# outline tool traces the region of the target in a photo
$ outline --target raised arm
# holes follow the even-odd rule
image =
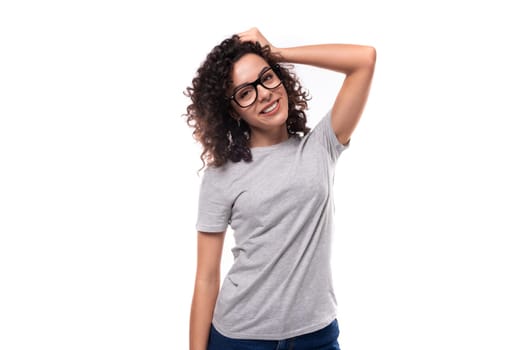
[[[274,47],[260,32],[256,27],[244,32],[239,34],[241,40],[257,41],[264,45],[269,45],[272,52],[278,54],[284,62],[310,65],[335,71],[345,74],[345,78],[333,105],[332,112],[332,126],[340,143],[347,144],[362,114],[367,100],[375,66],[376,52],[374,48],[369,46],[346,44],[326,44],[279,48]]]
[[[210,233],[198,232],[197,267],[195,283],[190,319],[190,350],[206,350],[212,318],[215,305],[220,285],[220,265],[225,234],[225,232],[217,233]]]

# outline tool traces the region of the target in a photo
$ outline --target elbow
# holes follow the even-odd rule
[[[374,47],[369,46],[367,47],[366,62],[366,67],[371,70],[373,71],[375,67],[376,59],[377,55],[376,50]]]
[[[376,50],[374,47],[370,46],[364,46],[363,48],[359,69],[361,73],[366,75],[367,76],[371,79],[374,73],[376,61]]]

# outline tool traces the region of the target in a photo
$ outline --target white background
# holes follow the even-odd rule
[[[524,70],[523,15],[516,1],[323,1],[311,4],[303,1],[188,1],[2,1],[0,9],[0,349],[187,349],[189,311],[195,268],[195,220],[199,181],[200,151],[182,117],[189,100],[182,94],[209,50],[229,35],[256,26],[277,46],[338,42],[374,45],[378,53],[376,71],[368,105],[348,151],[340,158],[336,178],[336,222],[334,268],[343,349],[525,349],[525,269]],[[311,94],[309,122],[313,127],[331,105],[343,77],[328,71],[298,65],[296,69]],[[231,262],[231,236],[227,237],[223,268]]]

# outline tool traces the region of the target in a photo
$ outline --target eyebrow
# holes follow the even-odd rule
[[[249,82],[243,83],[237,86],[232,90],[234,93],[240,89],[251,84],[255,81],[261,78],[262,73],[270,68],[271,70],[271,66],[266,66],[262,68],[259,73],[256,80]]]

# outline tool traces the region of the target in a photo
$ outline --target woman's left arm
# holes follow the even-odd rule
[[[369,46],[346,44],[327,44],[303,46],[284,48],[277,48],[273,46],[264,37],[257,28],[253,28],[240,34],[241,40],[259,41],[263,45],[269,45],[272,52],[278,54],[283,61],[292,63],[310,65],[335,71],[345,74],[345,78],[334,103],[332,110],[332,126],[340,144],[347,144],[361,116],[367,101],[375,66],[376,52],[374,48]]]

